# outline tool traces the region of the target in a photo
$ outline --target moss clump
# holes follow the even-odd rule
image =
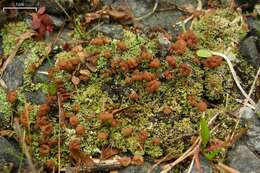
[[[4,55],[7,56],[12,52],[15,47],[18,40],[16,39],[22,34],[29,30],[29,27],[26,22],[22,21],[20,22],[16,22],[10,23],[4,26],[1,30],[1,31],[3,38],[3,45]]]
[[[236,44],[238,44],[240,39],[245,36],[247,31],[245,22],[242,15],[238,12],[233,10],[229,9],[221,9],[213,10],[207,13],[199,19],[193,23],[193,30],[199,38],[200,46],[204,48],[210,49],[215,51],[219,51],[227,53],[237,54]]]
[[[0,88],[0,118],[1,120],[0,127],[4,126],[8,126],[8,125],[10,122],[12,114],[12,110],[11,105],[7,100],[7,95],[5,90],[1,87]]]

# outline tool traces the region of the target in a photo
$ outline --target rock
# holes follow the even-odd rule
[[[15,90],[15,89],[23,84],[24,65],[23,61],[23,57],[19,56],[16,56],[13,61],[7,67],[3,74],[3,78],[2,78],[6,84],[8,88],[8,90]]]
[[[248,146],[253,150],[259,154],[260,154],[260,134],[259,136],[260,132],[260,120],[256,119],[255,118],[254,122],[249,125],[249,129],[247,130],[246,139],[245,141]]]
[[[39,105],[45,103],[45,95],[42,91],[38,90],[36,91],[30,92],[26,92],[25,94],[27,101],[31,102],[31,103]]]
[[[117,0],[101,0],[102,4],[105,5],[110,5],[116,1]]]
[[[260,118],[260,99],[256,105],[256,107],[255,111],[256,115]]]
[[[159,54],[160,52],[159,56],[164,57],[168,54],[168,51],[170,47],[171,43],[162,33],[159,33],[157,39],[158,39],[158,43],[160,48],[159,51],[160,49]]]
[[[64,22],[64,18],[55,16],[53,15],[49,15],[53,21],[54,27],[56,30],[60,29],[62,26]]]
[[[18,172],[19,166],[24,167],[24,163],[25,163],[23,159],[22,154],[17,148],[19,147],[17,146],[16,146],[9,141],[3,137],[0,137],[0,146],[1,150],[0,151],[0,169],[4,167],[7,163],[11,163],[13,164],[13,168],[12,172]]]
[[[249,107],[243,107],[240,109],[241,119],[243,120],[250,121],[248,120],[253,120],[255,117],[255,112]]]
[[[124,169],[118,171],[118,173],[147,173],[149,170],[153,165],[151,163],[145,162],[144,165],[140,166],[136,166],[132,165],[129,166]],[[152,171],[150,172],[152,173],[160,173],[161,169],[158,167],[157,167]]]
[[[258,52],[257,45],[258,44],[257,42],[258,38],[254,36],[250,36],[246,38],[240,43],[240,51],[242,55],[246,58],[248,62],[254,66],[256,68],[258,68],[260,65],[260,53]]]
[[[122,25],[112,24],[104,24],[100,26],[100,28],[99,26],[97,30],[112,38],[120,40],[123,38],[123,29]]]
[[[248,17],[247,20],[247,22],[249,30],[255,30],[256,31],[260,29],[260,21],[252,17]]]
[[[38,7],[45,6],[46,8],[47,14],[61,15],[65,16],[64,12],[63,11],[59,6],[54,0],[53,1],[45,0],[38,1],[24,0],[24,4],[27,6]],[[57,0],[60,5],[68,12],[69,10],[73,8],[73,1],[69,0]]]
[[[230,166],[235,169],[241,173],[260,173],[260,159],[251,151],[250,151],[248,147],[242,144],[238,144],[229,154],[228,159],[230,162]]]
[[[152,15],[142,20],[138,20],[138,23],[134,22],[138,25],[145,30],[156,27],[156,28],[160,27],[167,30],[169,32],[174,36],[178,35],[179,27],[173,28],[173,24],[179,22],[179,18],[184,15],[184,13],[178,10],[172,10],[156,12]],[[149,0],[141,1],[137,0],[128,1],[128,5],[135,18],[142,17],[149,13],[153,10],[155,1],[153,0]],[[166,5],[168,4],[172,4],[176,2],[178,4],[193,3],[193,1],[185,0],[187,1],[176,1],[172,2],[171,0],[160,0],[159,2],[163,9],[165,6],[165,8],[170,7]],[[111,5],[115,8],[125,7],[125,1],[123,0],[119,0],[114,3]]]
[[[0,15],[0,29],[2,25],[3,27],[4,24],[7,20],[7,14],[4,12],[3,11],[1,8]]]
[[[202,172],[207,173],[213,173],[213,169],[209,162],[204,156],[200,156],[200,160]],[[199,173],[196,168],[194,164],[190,173]],[[186,173],[189,171],[187,170],[184,172]]]

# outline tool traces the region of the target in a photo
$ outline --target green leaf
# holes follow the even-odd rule
[[[205,157],[210,160],[211,160],[221,153],[221,151],[224,149],[221,148],[219,149],[217,149],[207,153],[204,153]]]
[[[48,93],[52,95],[55,95],[57,91],[57,89],[56,84],[52,82],[53,83],[48,84]]]
[[[210,135],[210,131],[209,129],[207,120],[204,118],[206,117],[202,117],[200,121],[200,134],[202,141],[202,147],[204,147],[204,149],[209,141]]]
[[[205,49],[201,49],[196,51],[197,56],[204,58],[207,58],[213,56],[211,52],[209,50]]]

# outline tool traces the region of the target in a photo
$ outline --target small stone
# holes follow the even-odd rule
[[[82,69],[84,70],[80,70],[79,73],[86,76],[90,76],[91,74],[92,73],[88,70],[86,69]]]
[[[241,119],[248,120],[249,120],[253,119],[255,114],[253,110],[249,107],[242,107],[240,110]]]

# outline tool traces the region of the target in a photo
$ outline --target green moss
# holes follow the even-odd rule
[[[154,158],[157,158],[163,155],[163,149],[158,145],[156,145],[152,144],[152,140],[147,140],[145,143],[144,149],[147,155],[148,155]]]
[[[6,25],[1,29],[1,31],[3,38],[3,45],[4,55],[7,56],[12,52],[15,47],[18,40],[19,36],[29,30],[29,27],[26,22],[22,21],[20,22],[13,22]]]
[[[241,38],[245,36],[247,31],[245,28],[246,23],[245,22],[242,15],[238,12],[232,10],[229,8],[225,9],[218,9],[214,11],[207,13],[199,19],[193,23],[193,30],[199,38],[200,46],[204,48],[210,49],[216,51],[220,51],[229,54],[237,54],[237,50],[236,45]]]
[[[89,44],[83,45],[83,49],[87,54],[99,53],[97,61],[97,72],[91,74],[91,80],[87,82],[82,82],[78,85],[74,86],[71,81],[71,74],[65,71],[61,70],[54,74],[54,79],[63,81],[67,91],[73,94],[71,99],[64,101],[63,106],[65,112],[78,117],[79,121],[86,129],[86,134],[80,138],[82,150],[89,155],[96,156],[101,153],[103,148],[109,146],[114,147],[126,152],[157,158],[169,153],[174,157],[179,157],[191,144],[191,137],[198,134],[199,125],[199,120],[202,114],[188,102],[188,96],[193,96],[198,100],[205,100],[209,103],[214,104],[215,108],[208,108],[205,113],[208,120],[217,113],[221,114],[215,122],[221,124],[212,136],[216,138],[224,138],[234,127],[235,121],[230,117],[226,116],[227,112],[235,109],[237,105],[234,98],[238,98],[239,93],[236,89],[231,75],[227,66],[224,62],[221,66],[213,69],[208,69],[202,65],[194,64],[193,61],[196,56],[194,50],[187,50],[184,55],[174,55],[178,64],[184,63],[192,66],[192,73],[189,77],[184,77],[180,75],[178,68],[170,68],[164,57],[159,57],[161,65],[160,68],[149,68],[148,62],[144,62],[138,66],[140,71],[148,71],[157,75],[157,79],[161,81],[161,87],[154,93],[148,93],[146,89],[147,81],[141,81],[128,83],[124,80],[126,75],[130,77],[134,71],[123,72],[118,69],[118,73],[108,77],[103,76],[103,71],[109,70],[110,61],[116,58],[121,58],[126,60],[130,58],[139,58],[141,50],[140,47],[145,46],[149,52],[155,56],[158,52],[156,42],[156,40],[151,40],[142,35],[125,30],[123,41],[128,47],[128,51],[123,51],[117,50],[116,45],[118,40],[107,38],[111,42],[102,46],[97,46]],[[204,47],[214,50],[227,49],[231,44],[232,53],[238,51],[232,45],[239,40],[233,39],[238,35],[243,34],[242,27],[236,20],[241,16],[237,13],[231,13],[226,10],[218,10],[212,15],[204,16],[198,21],[194,23],[195,32],[199,37],[200,43],[199,47]],[[46,44],[42,42],[36,42],[32,40],[28,40],[22,45],[28,56],[25,60],[25,64],[24,85],[18,89],[18,104],[17,108],[18,112],[23,109],[26,102],[24,95],[25,91],[42,90],[47,93],[51,91],[54,96],[56,92],[56,87],[54,82],[33,84],[32,79],[33,74],[30,71],[30,66],[36,62],[45,54]],[[62,153],[62,167],[70,162],[68,147],[71,140],[77,137],[75,128],[68,123],[66,118],[66,128],[60,130],[61,136],[64,140],[64,144],[61,149]],[[39,155],[39,147],[40,133],[38,129],[37,131],[31,131],[33,135],[33,141],[32,146],[34,155],[36,159],[45,161],[50,159],[56,162],[57,146],[53,147],[50,154],[44,158]],[[99,113],[105,111],[111,111],[122,108],[126,108],[113,115],[119,123],[115,128],[108,123],[101,122],[98,118]],[[53,124],[54,130],[52,137],[57,137],[59,135],[57,112],[54,108],[48,115]],[[56,54],[57,60],[55,64],[65,60],[74,58],[78,56],[76,52],[66,51]],[[148,137],[143,146],[140,143],[138,136],[139,130],[145,130],[149,133]],[[174,79],[167,81],[161,78],[161,73],[169,68],[174,75]],[[30,113],[30,120],[33,126],[39,107],[29,103],[34,110]],[[132,100],[127,96],[133,90],[137,92],[140,97],[136,102]],[[133,133],[128,137],[123,136],[121,130],[128,127],[133,128]],[[99,132],[105,132],[109,134],[108,140],[102,141],[97,138]],[[102,51],[109,50],[112,54],[112,59],[107,59],[102,56]],[[161,145],[152,145],[152,138],[157,137],[161,139]],[[74,39],[86,37],[85,32],[80,29]],[[165,106],[168,106],[173,110],[168,116],[163,113]],[[72,106],[76,104],[80,104],[80,111],[76,113]],[[84,67],[84,60],[82,60],[80,67]],[[232,26],[231,32],[227,29]],[[206,35],[208,31],[214,32]],[[220,22],[218,25],[213,22]],[[213,36],[217,40],[212,40]],[[229,22],[228,27],[226,22]]]
[[[1,124],[0,128],[3,124],[4,126],[8,126],[8,125],[10,122],[12,114],[12,110],[11,105],[7,100],[7,95],[5,90],[1,87],[0,88],[0,113],[1,121],[0,126]]]

